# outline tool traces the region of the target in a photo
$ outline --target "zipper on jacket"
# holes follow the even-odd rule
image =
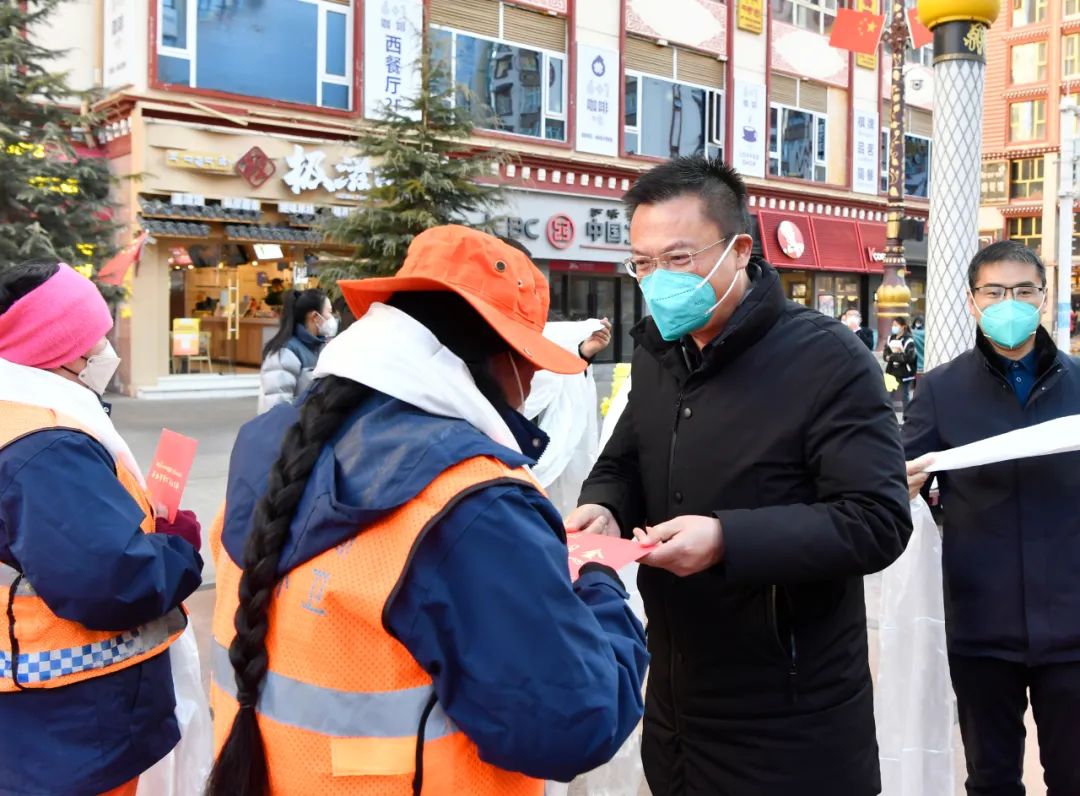
[[[789,664],[787,681],[789,698],[792,703],[797,702],[797,685],[798,667],[797,648],[793,620],[788,635],[786,652],[789,657]],[[778,586],[772,584],[769,588],[769,624],[778,645],[784,650],[784,644],[780,637],[780,631],[778,617]]]

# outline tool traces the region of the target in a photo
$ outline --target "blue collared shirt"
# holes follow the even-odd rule
[[[1034,350],[1019,360],[1011,360],[1001,356],[1001,358],[1005,366],[1005,374],[1021,405],[1025,405],[1036,381],[1036,373],[1037,351]]]

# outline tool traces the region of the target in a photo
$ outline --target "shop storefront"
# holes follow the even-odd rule
[[[119,375],[123,389],[132,394],[149,395],[182,377],[187,388],[227,384],[241,393],[253,390],[264,344],[276,333],[285,290],[316,285],[317,260],[325,250],[316,228],[323,214],[349,213],[374,178],[368,161],[352,157],[346,145],[270,135],[239,134],[148,119],[133,139],[131,170],[142,175],[126,209],[133,228],[149,234],[141,259],[125,280],[130,296],[117,328],[117,344],[125,362]]]
[[[562,195],[537,191],[508,191],[504,215],[489,219],[470,219],[473,223],[484,224],[491,232],[511,238],[525,246],[549,280],[551,289],[551,320],[576,320],[607,317],[613,324],[613,344],[596,358],[598,362],[629,361],[634,347],[629,331],[644,313],[644,304],[635,282],[625,271],[621,263],[629,256],[629,226],[621,203],[607,198]]]
[[[761,211],[756,215],[763,255],[779,270],[785,295],[794,302],[813,308],[830,317],[839,318],[850,309],[858,310],[867,320],[873,317],[872,292],[872,278],[883,271],[884,241],[884,224],[843,218],[811,216],[807,214]]]

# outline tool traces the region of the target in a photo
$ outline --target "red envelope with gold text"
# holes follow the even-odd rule
[[[617,571],[648,554],[654,547],[644,547],[636,541],[589,533],[575,533],[567,535],[567,543],[571,581],[578,579],[580,568],[587,563],[592,562],[605,565]]]

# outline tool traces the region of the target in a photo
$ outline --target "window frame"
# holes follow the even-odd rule
[[[1048,0],[1013,0],[1013,7],[1009,19],[1010,28],[1018,28],[1036,24],[1041,24],[1046,22],[1048,10]],[[1021,22],[1017,25],[1016,18],[1017,11],[1024,11],[1029,8],[1034,8],[1034,15],[1026,14],[1024,16],[1032,16],[1031,20]],[[1015,5],[1018,1],[1021,5],[1021,8],[1016,8]]]
[[[152,0],[150,7],[155,47],[149,59],[151,88],[214,97],[242,100],[262,106],[316,110],[320,113],[348,117],[358,117],[363,113],[362,98],[361,71],[355,68],[354,57],[357,40],[363,33],[360,27],[363,0],[295,0],[316,7],[316,71],[314,76],[316,103],[310,103],[246,94],[219,88],[204,88],[197,85],[198,46],[197,31],[198,15],[198,0],[187,0],[185,20],[186,30],[186,47],[180,48],[165,45],[162,20],[165,0]],[[326,73],[327,32],[326,16],[329,12],[345,15],[345,77]],[[159,57],[166,57],[189,61],[189,81],[187,85],[165,81],[160,76]],[[343,86],[348,90],[348,109],[322,105],[324,83]]]
[[[1023,158],[1014,158],[1009,160],[1008,185],[1008,198],[1025,200],[1042,199],[1045,191],[1045,159],[1039,156]],[[1016,179],[1013,175],[1013,168],[1027,163],[1038,164],[1038,177],[1032,176],[1026,179]],[[1026,186],[1025,191],[1022,195],[1014,192],[1014,185],[1021,185]],[[1039,185],[1038,191],[1034,192],[1030,186]],[[1033,168],[1032,173],[1037,169]]]
[[[1080,0],[1064,0],[1062,8],[1063,8],[1063,16],[1065,19],[1080,16]],[[1070,12],[1070,6],[1072,6],[1072,10]]]
[[[1042,141],[1046,139],[1047,131],[1047,125],[1046,112],[1047,100],[1044,98],[1012,102],[1008,104],[1008,139],[1009,143],[1025,143]],[[1041,102],[1042,110],[1042,114],[1041,123],[1042,127],[1041,134],[1036,134],[1037,121],[1038,117],[1033,116],[1032,125],[1032,138],[1015,138],[1014,133],[1012,115],[1013,108],[1025,104],[1035,104]]]
[[[456,77],[457,44],[456,37],[462,35],[478,40],[541,53],[543,60],[541,71],[545,78],[541,80],[541,92],[540,111],[542,119],[541,134],[537,136],[524,133],[489,128],[476,123],[477,134],[504,136],[527,141],[539,141],[554,145],[567,146],[572,143],[571,137],[569,108],[571,104],[569,93],[569,53],[553,51],[538,46],[453,28],[443,25],[429,23],[425,32],[427,38],[432,30],[447,33],[451,35],[449,71],[454,88],[458,85]],[[549,88],[546,76],[549,72],[549,59],[554,56],[562,61],[561,79],[563,100],[561,113],[552,113],[549,109]],[[559,139],[550,138],[545,135],[549,121],[563,122],[563,138]],[[454,90],[452,102],[456,104],[458,93]]]
[[[826,36],[831,32],[832,24],[835,24],[837,12],[840,8],[845,7],[844,0],[779,0],[792,6],[791,21],[778,20],[793,27]],[[800,8],[810,12],[819,13],[819,22],[817,30],[812,29],[796,22],[796,12]],[[776,18],[770,1],[768,13],[771,19]],[[822,4],[830,2],[833,6],[830,10]],[[831,18],[831,24],[826,23],[826,17]]]
[[[1007,219],[1006,224],[1006,235],[1008,240],[1015,240],[1030,248],[1041,251],[1043,234],[1042,225],[1042,215],[1035,216],[1014,216]],[[1018,226],[1022,226],[1024,221],[1030,221],[1032,230],[1031,234],[1024,234],[1021,232],[1016,235],[1013,234],[1012,229],[1013,222],[1017,222]],[[1032,246],[1029,241],[1038,240],[1038,246]],[[1037,224],[1038,232],[1034,231]]]
[[[829,185],[829,175],[828,160],[830,133],[828,129],[828,114],[776,102],[769,102],[769,126],[768,131],[769,141],[766,172],[769,178],[791,180],[801,183],[808,183]],[[813,133],[814,155],[813,167],[815,176],[811,179],[787,176],[781,173],[781,154],[783,150],[782,127],[779,123],[781,112],[785,110],[808,114],[814,119],[814,129]],[[777,131],[776,136],[777,150],[772,150],[772,111],[777,110]],[[818,158],[819,150],[820,125],[825,127],[825,137],[824,158]],[[818,167],[823,169],[824,177],[820,180],[816,179]],[[772,172],[772,163],[775,158],[778,162],[777,173]]]
[[[1063,79],[1080,77],[1080,32],[1063,35],[1062,40],[1062,62],[1061,66]],[[1068,70],[1070,60],[1068,51],[1070,42],[1073,46],[1072,51],[1073,71]],[[1080,6],[1080,0],[1077,0],[1078,6]]]
[[[891,136],[888,127],[880,127],[880,142],[881,150],[879,167],[881,170],[879,182],[879,187],[882,194],[887,194],[889,187],[889,172],[888,168],[890,155],[889,146]],[[905,184],[904,197],[929,202],[933,159],[933,141],[931,137],[905,132],[904,137],[928,142],[928,163],[927,196],[907,193]],[[905,151],[905,183],[907,178],[906,157],[906,148]]]
[[[712,88],[694,82],[664,77],[631,69],[624,69],[622,77],[623,111],[621,115],[623,146],[623,156],[643,158],[654,160],[667,160],[668,158],[641,152],[642,133],[642,104],[641,81],[647,78],[706,92],[707,101],[712,102],[712,112],[706,114],[706,124],[714,129],[706,129],[705,150],[707,154],[710,147],[718,147],[721,157],[726,156],[725,143],[727,121],[726,114],[726,93],[724,89]],[[626,124],[626,86],[628,79],[638,80],[638,97],[636,111],[636,123],[632,126]],[[631,150],[628,144],[628,137],[636,134],[638,142],[637,151]],[[716,131],[715,126],[719,123],[719,135],[714,135]],[[717,114],[719,119],[714,118]]]
[[[1048,40],[1038,40],[1016,44],[1010,47],[1008,69],[1009,81],[1011,85],[1030,85],[1045,82],[1047,76],[1048,56]],[[1022,81],[1017,81],[1015,72],[1016,66],[1015,60],[1017,52],[1026,47],[1036,47],[1036,56],[1034,62],[1036,70],[1036,75],[1034,79]]]

